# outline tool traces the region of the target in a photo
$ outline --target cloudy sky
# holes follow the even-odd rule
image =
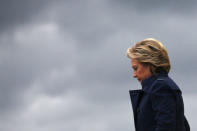
[[[196,71],[197,63],[196,59],[197,53],[196,34],[197,24],[197,2],[193,0],[188,1],[182,0],[167,0],[163,1],[159,0],[55,0],[1,0],[0,3],[0,88],[0,130],[3,131],[122,131],[134,131],[133,116],[128,90],[141,88],[139,83],[132,76],[130,61],[126,56],[126,50],[138,41],[148,37],[152,37],[161,41],[167,49],[171,60],[172,69],[169,75],[175,80],[182,90],[185,104],[185,112],[192,130],[197,130],[196,120],[197,122],[197,101],[195,103],[197,90]]]

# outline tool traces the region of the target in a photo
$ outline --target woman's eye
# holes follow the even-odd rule
[[[133,70],[136,71],[137,69],[137,67],[133,67]]]

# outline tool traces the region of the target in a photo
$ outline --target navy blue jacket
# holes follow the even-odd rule
[[[142,81],[142,89],[140,90],[133,90],[129,91],[130,93],[131,100],[133,109],[135,127],[136,131],[190,131],[190,128],[188,123],[184,115],[184,108],[181,90],[179,88],[172,79],[168,77],[167,73],[162,73],[158,75],[154,75]]]

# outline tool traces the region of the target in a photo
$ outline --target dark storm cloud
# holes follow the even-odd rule
[[[158,0],[110,0],[111,5],[112,4],[115,4],[117,6],[122,6],[127,8],[130,9],[134,8],[136,10],[140,12],[147,13],[156,13],[160,12],[161,13],[165,11],[178,14],[184,14],[186,15],[188,13],[195,13],[192,11],[195,11],[195,6],[197,2],[194,0],[184,1],[186,0],[164,0],[166,1]]]
[[[8,29],[12,29],[14,27],[18,25],[18,26],[22,26],[27,22],[31,22],[33,19],[34,21],[34,16],[38,15],[40,12],[41,11],[47,7],[51,1],[52,0],[33,0],[35,1],[29,0],[16,0],[18,1],[12,0],[1,0],[0,5],[0,28],[1,32]]]

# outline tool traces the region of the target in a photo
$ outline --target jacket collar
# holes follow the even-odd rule
[[[158,80],[158,77],[163,76],[168,76],[166,72],[162,71],[164,72],[159,73],[161,74],[153,75],[142,81],[141,86],[142,84],[142,89],[143,91],[147,91],[148,89],[153,83],[157,78]]]

